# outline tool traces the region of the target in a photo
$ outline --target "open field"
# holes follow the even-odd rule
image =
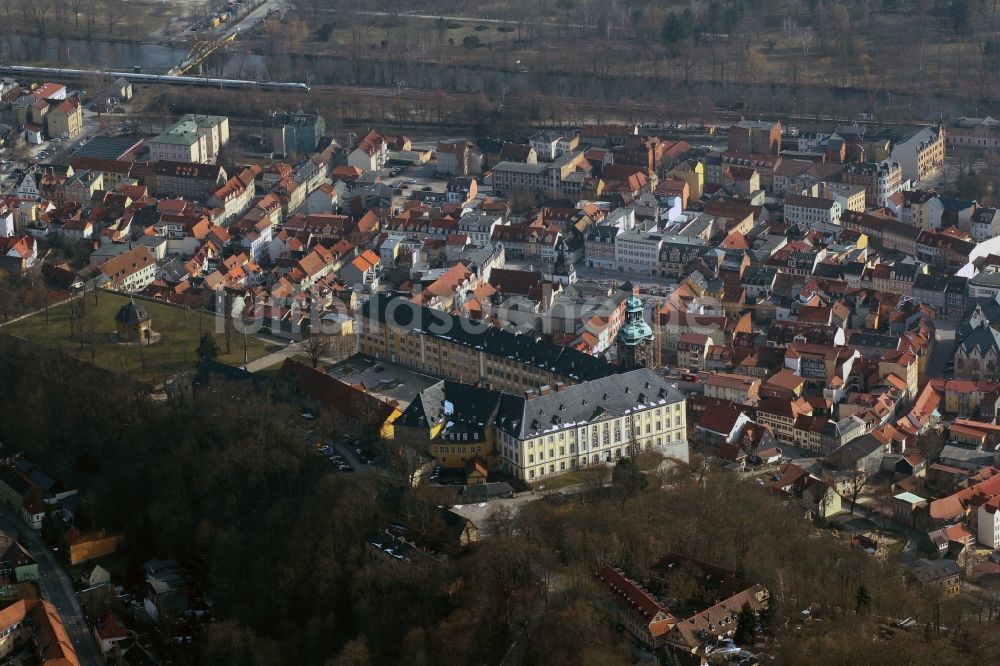
[[[220,349],[217,361],[240,366],[244,361],[243,339],[239,333],[233,332],[228,354],[224,333],[216,332],[216,322],[213,316],[155,302],[139,301],[150,315],[153,330],[160,335],[160,340],[141,347],[114,342],[115,315],[123,304],[128,302],[127,296],[98,292],[96,307],[92,293],[86,295],[82,321],[71,317],[71,308],[80,301],[51,308],[47,316],[42,312],[0,329],[4,333],[23,338],[35,344],[58,350],[113,372],[128,375],[141,381],[156,384],[184,370],[194,370],[198,361],[196,351],[203,331],[211,331]],[[253,360],[267,354],[269,343],[252,336],[247,336],[247,359]]]

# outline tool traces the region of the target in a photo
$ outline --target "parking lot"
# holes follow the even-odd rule
[[[330,472],[347,473],[366,473],[373,460],[364,452],[362,443],[357,435],[350,433],[339,433],[334,440],[321,431],[314,416],[308,412],[303,412],[300,417],[296,417],[293,422],[293,427],[298,431],[309,447],[315,451],[318,459]]]
[[[419,392],[436,383],[439,379],[387,361],[379,361],[359,354],[328,368],[330,374],[345,382],[364,385],[369,392],[385,400],[393,400],[397,402],[401,410],[408,406]]]

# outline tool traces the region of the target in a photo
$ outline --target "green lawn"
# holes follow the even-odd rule
[[[217,361],[240,366],[244,361],[243,339],[239,333],[232,332],[228,354],[224,332],[217,330],[215,317],[163,303],[137,300],[149,313],[153,329],[161,338],[150,345],[137,346],[120,344],[114,341],[115,315],[128,298],[117,294],[98,292],[96,306],[93,294],[86,294],[82,336],[80,321],[71,321],[71,304],[51,308],[47,315],[43,312],[2,328],[0,332],[23,338],[38,345],[58,350],[116,373],[125,374],[149,383],[159,383],[181,371],[194,369],[198,361],[196,351],[203,331],[211,332],[220,349]],[[247,336],[247,359],[252,360],[267,355],[269,343],[253,336]]]

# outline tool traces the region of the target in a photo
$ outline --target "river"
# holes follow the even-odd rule
[[[555,97],[581,97],[617,103],[623,99],[642,103],[675,102],[680,98],[691,100],[691,115],[696,115],[703,102],[721,107],[751,108],[755,112],[821,114],[836,110],[839,115],[872,112],[872,97],[866,90],[829,87],[792,87],[786,84],[702,81],[685,84],[676,80],[646,76],[623,78],[553,72],[503,71],[501,67],[484,71],[480,67],[383,60],[375,56],[351,61],[333,56],[293,55],[268,56],[230,47],[213,54],[204,65],[209,74],[223,77],[307,82],[321,84],[404,87],[478,93],[497,96],[507,87],[511,93],[541,93]],[[184,60],[188,53],[181,45],[75,40],[8,35],[0,39],[0,44],[10,62],[73,67],[105,67],[128,71],[138,66],[146,73],[162,73]],[[979,110],[958,98],[928,93],[916,95],[898,93],[874,96],[877,112],[889,107],[906,118],[929,120],[975,114]]]

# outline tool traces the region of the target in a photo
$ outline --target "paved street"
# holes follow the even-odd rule
[[[61,617],[81,664],[85,666],[97,666],[104,663],[92,635],[88,629],[70,578],[52,554],[45,546],[38,534],[27,526],[16,514],[4,505],[0,505],[0,528],[12,535],[22,534],[26,541],[25,546],[38,563],[41,580],[40,585],[43,598],[54,604]]]
[[[282,362],[286,359],[301,353],[305,353],[301,342],[291,342],[284,347],[255,360],[249,362],[244,368],[250,372],[257,372],[265,369]]]
[[[944,371],[946,364],[954,359],[956,325],[952,322],[937,320],[935,324],[935,345],[925,373],[927,377],[936,378],[946,376]]]

